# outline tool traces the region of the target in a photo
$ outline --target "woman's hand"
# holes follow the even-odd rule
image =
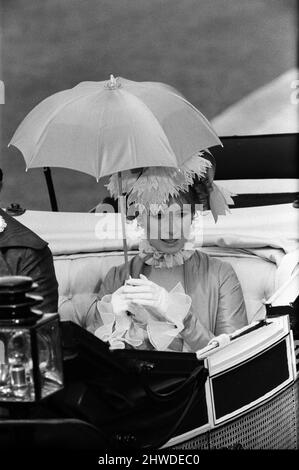
[[[139,279],[130,278],[123,287],[122,295],[124,295],[127,302],[131,302],[134,304],[141,305],[145,307],[150,307],[159,318],[165,320],[169,302],[169,294],[166,289],[147,279],[147,277],[141,274]]]
[[[117,315],[127,312],[130,308],[131,302],[126,296],[124,292],[125,286],[122,286],[113,293],[111,297],[111,302],[114,314]]]

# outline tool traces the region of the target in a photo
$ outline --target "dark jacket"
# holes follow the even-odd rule
[[[33,292],[42,296],[44,300],[38,307],[41,311],[51,313],[57,312],[58,308],[58,285],[55,274],[52,254],[47,243],[37,235],[14,218],[10,216],[0,208],[0,215],[5,220],[7,227],[0,234],[0,276],[17,275],[29,276],[38,284],[38,288]]]

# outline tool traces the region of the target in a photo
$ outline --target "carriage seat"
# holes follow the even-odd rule
[[[76,317],[76,309],[83,297],[90,297],[99,291],[102,282],[111,267],[119,265],[125,261],[122,251],[112,251],[111,252],[91,253],[62,255],[54,256],[54,262],[56,274],[59,285],[59,314],[64,321]],[[266,313],[262,303],[269,298],[285,280],[286,275],[281,276],[281,272],[274,260],[276,255],[280,254],[279,250],[273,249],[273,261],[257,254],[243,253],[237,250],[220,249],[213,247],[202,247],[201,249],[210,255],[230,263],[236,273],[242,288],[249,322],[253,321],[257,312],[262,309],[259,314]],[[129,254],[129,259],[138,252],[132,250]]]
[[[91,294],[97,293],[105,276],[111,267],[122,264],[124,261],[123,252],[109,252],[66,255],[54,256],[54,264],[57,278],[59,285],[59,314],[63,320],[68,320],[76,317],[76,308],[81,304],[82,296],[91,298]],[[251,321],[264,300],[271,296],[275,290],[277,268],[275,263],[262,259],[256,256],[239,257],[225,254],[222,257],[218,251],[218,258],[223,259],[231,264],[235,271],[241,284],[246,304],[249,322]],[[203,250],[209,252],[211,256],[216,256],[211,250]],[[129,252],[130,259],[136,252]]]
[[[274,206],[232,209],[231,214],[225,217],[220,216],[217,225],[209,214],[201,219],[203,235],[200,245],[196,248],[230,263],[238,276],[242,289],[247,309],[248,321],[251,322],[265,301],[281,286],[287,281],[298,264],[299,258],[297,225],[299,212],[288,203]],[[63,320],[70,320],[74,315],[79,298],[87,300],[99,291],[102,282],[109,269],[124,262],[122,247],[121,223],[119,214],[101,214],[27,211],[18,219],[48,241],[54,257],[54,264],[59,287],[59,314]],[[136,255],[140,233],[136,224],[127,223],[127,237],[129,250],[129,258]]]

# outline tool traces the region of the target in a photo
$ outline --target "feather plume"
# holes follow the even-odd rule
[[[234,205],[234,202],[232,198],[233,194],[229,192],[229,191],[225,189],[220,187],[214,183],[212,183],[211,191],[210,189],[209,194],[209,202],[211,211],[216,223],[219,215],[226,215],[226,212],[230,212],[229,205]]]
[[[206,183],[207,196],[209,200],[209,206],[216,222],[219,215],[225,215],[229,209],[228,205],[233,205],[232,193],[225,189],[218,187],[213,181],[215,166],[215,159],[209,151],[202,151],[187,160],[184,164],[179,167],[146,167],[137,171],[126,170],[122,172],[122,192],[128,196],[127,205],[133,207],[141,213],[148,211],[154,212],[163,211],[167,208],[167,201],[171,198],[177,197],[179,193],[188,191],[188,187],[193,184],[196,175],[199,180]],[[118,177],[117,173],[110,176],[109,182],[106,186],[112,197],[119,198]]]

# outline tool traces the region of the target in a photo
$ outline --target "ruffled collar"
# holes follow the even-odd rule
[[[171,268],[175,266],[183,265],[185,261],[191,257],[194,253],[194,249],[186,249],[185,247],[175,253],[164,253],[159,251],[155,248],[145,239],[140,241],[139,246],[139,255],[142,260],[147,264],[155,267],[156,268]]]

